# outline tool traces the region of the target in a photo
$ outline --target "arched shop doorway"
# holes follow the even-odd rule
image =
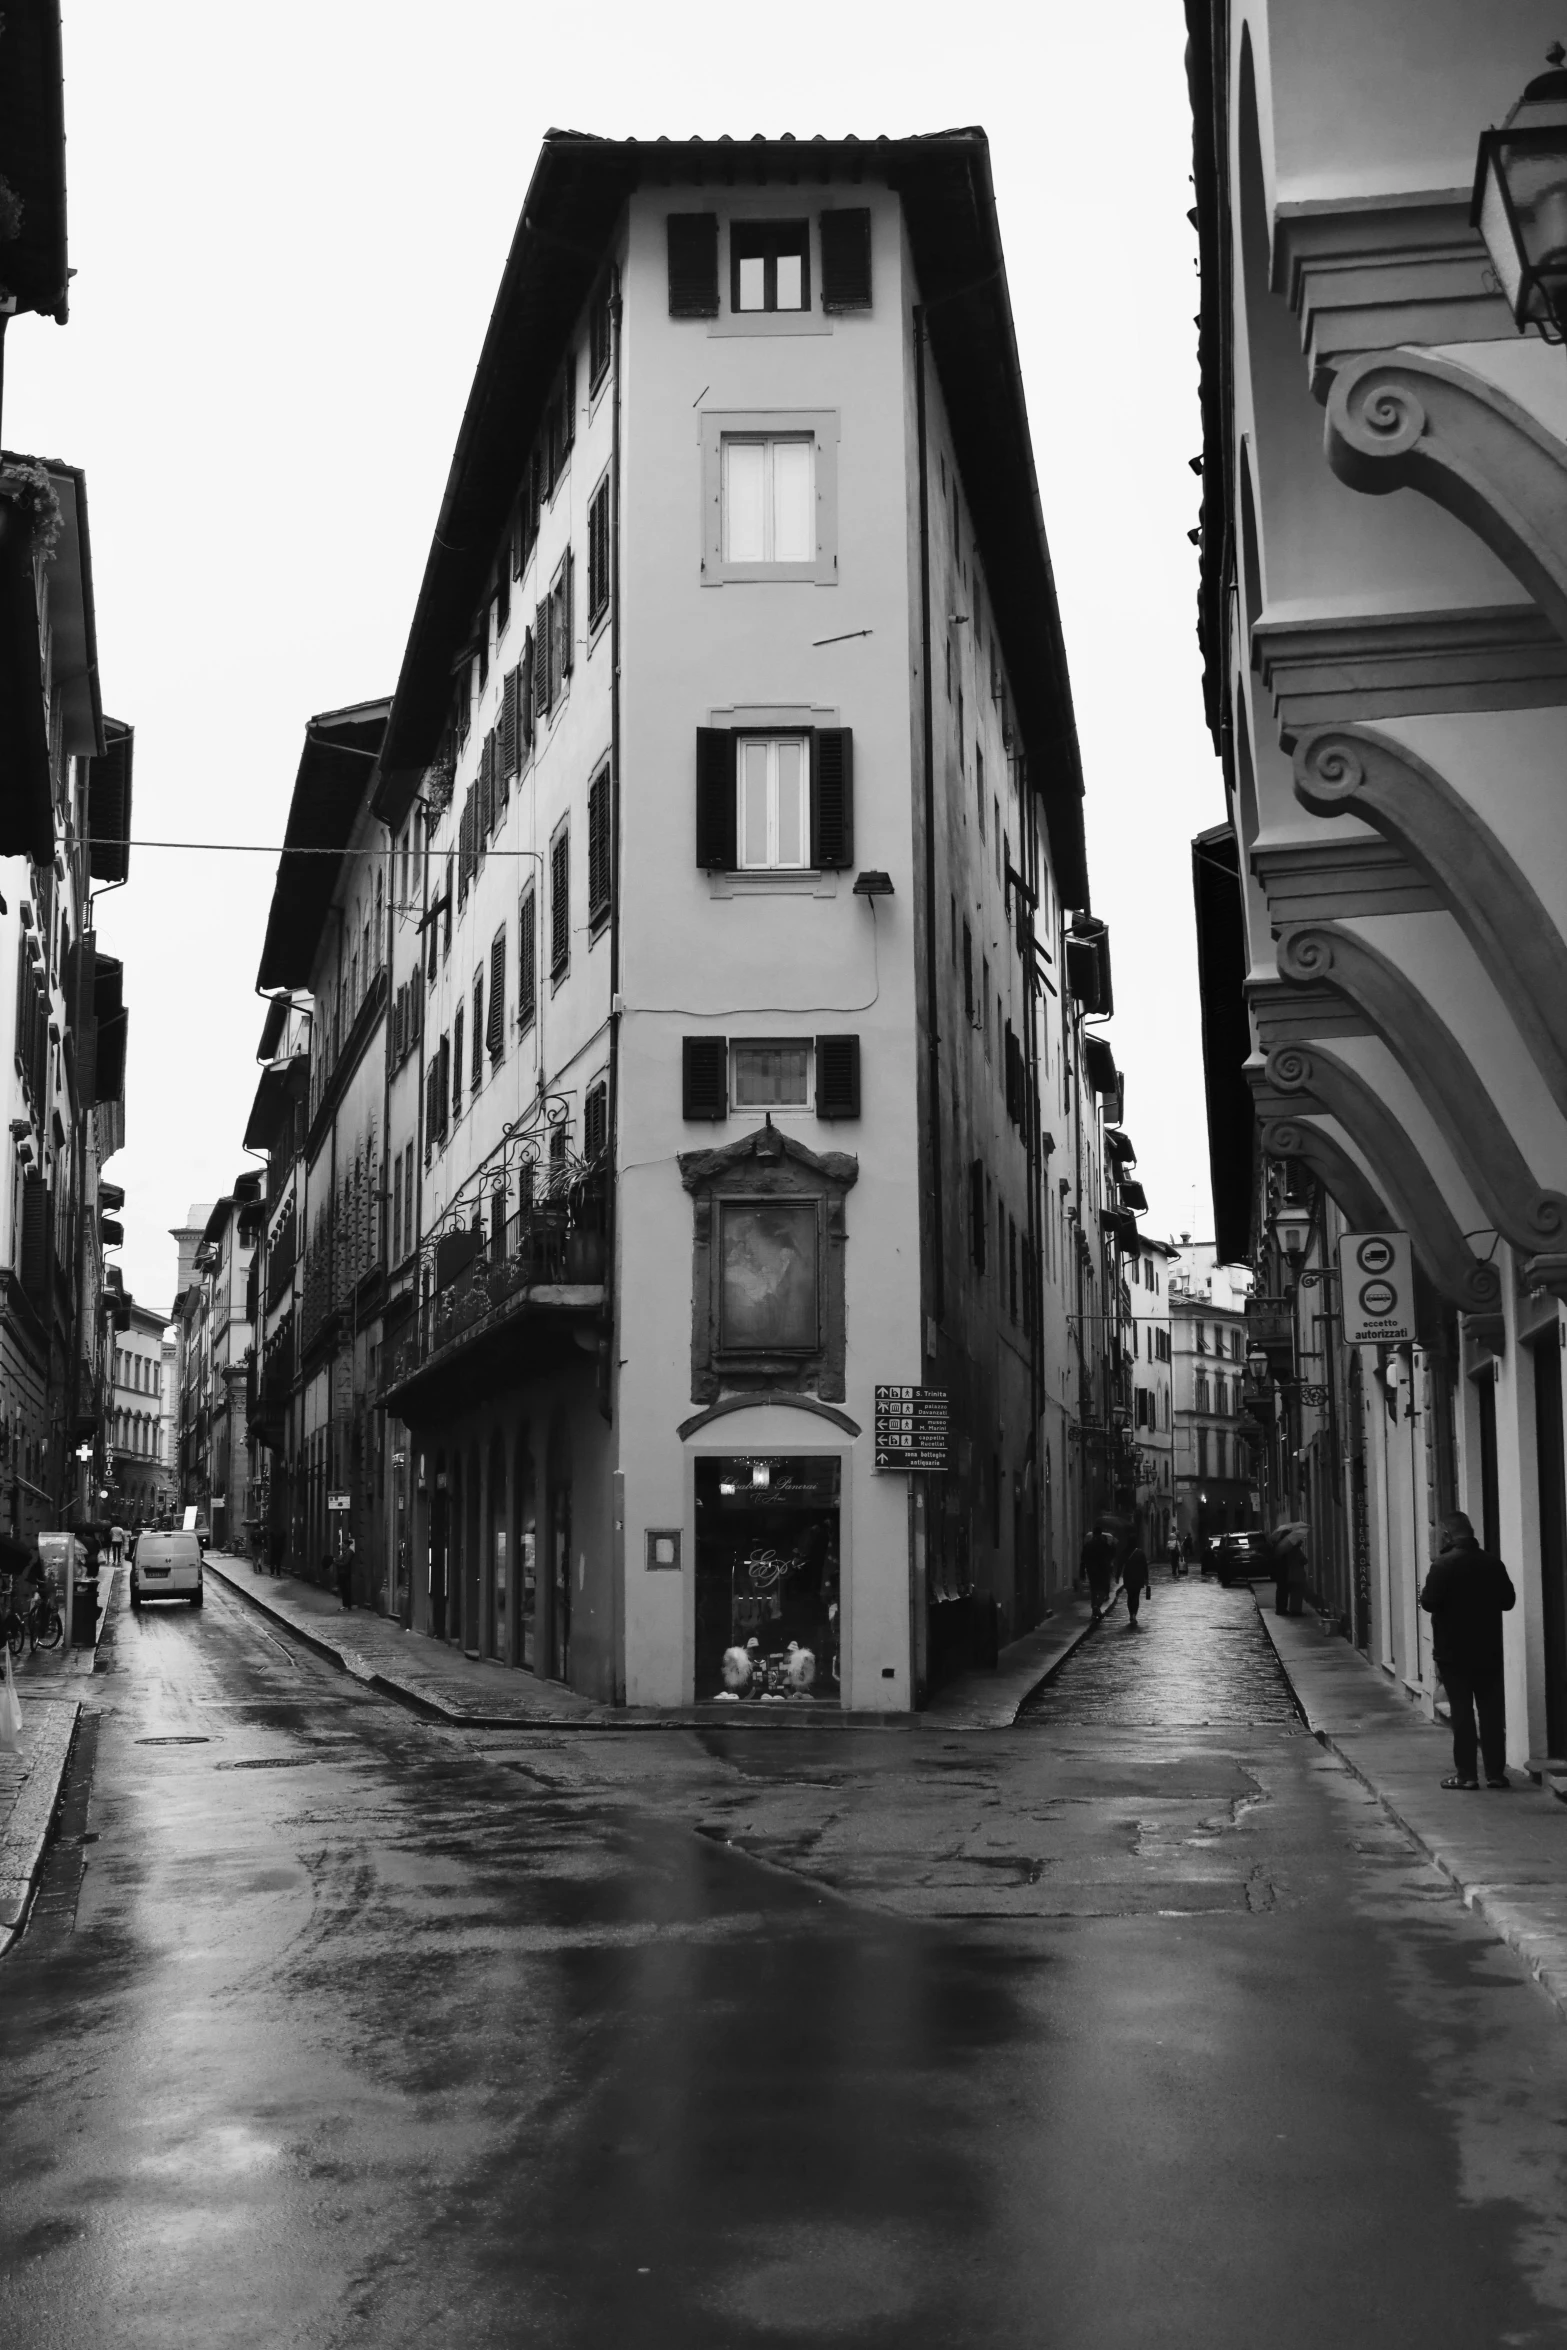
[[[695,1695],[698,1699],[724,1697],[745,1701],[778,1698],[840,1701],[840,1459],[835,1455],[702,1456],[695,1464],[696,1587]]]

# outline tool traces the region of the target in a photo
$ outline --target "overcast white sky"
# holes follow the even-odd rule
[[[72,323],[18,320],[6,342],[5,443],[82,465],[88,475],[104,707],[136,725],[136,835],[278,842],[308,716],[391,690],[473,367],[541,136],[551,124],[613,135],[900,134],[975,123],[988,131],[1041,484],[1061,598],[1084,759],[1093,904],[1111,923],[1118,1014],[1112,1032],[1155,1232],[1210,1227],[1188,850],[1191,833],[1223,816],[1223,793],[1202,723],[1195,621],[1196,280],[1181,13],[1172,0],[1048,1],[966,15],[918,1],[726,20],[683,0],[551,10],[492,0],[277,0],[260,12],[190,0],[68,0],[65,21]],[[125,1282],[148,1305],[166,1305],[174,1285],[170,1227],[239,1172],[263,1008],[252,992],[275,867],[269,858],[133,853],[129,889],[104,901],[99,940],[125,959],[130,1017],[126,1147],[109,1172],[127,1188]]]

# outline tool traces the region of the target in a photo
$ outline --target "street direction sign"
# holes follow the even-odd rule
[[[340,1512],[345,1512],[351,1509],[351,1495],[347,1493],[329,1493],[327,1497],[327,1507],[329,1511]]]
[[[943,1473],[950,1468],[950,1403],[945,1390],[918,1386],[878,1385],[875,1391],[874,1467],[880,1469]]]
[[[1343,1337],[1347,1344],[1400,1344],[1413,1342],[1416,1335],[1410,1244],[1407,1233],[1344,1234],[1338,1243]]]

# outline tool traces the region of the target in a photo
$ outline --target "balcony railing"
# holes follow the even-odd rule
[[[396,1388],[435,1358],[505,1322],[531,1301],[541,1305],[597,1305],[598,1300],[539,1294],[582,1289],[602,1291],[606,1278],[606,1195],[603,1175],[591,1170],[522,1205],[503,1221],[454,1228],[425,1245],[424,1293],[412,1327],[385,1355],[382,1392]]]

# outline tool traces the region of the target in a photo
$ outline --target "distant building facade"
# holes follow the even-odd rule
[[[1226,1531],[1254,1526],[1258,1521],[1254,1424],[1243,1415],[1249,1276],[1245,1269],[1217,1264],[1213,1247],[1181,1236],[1168,1275],[1174,1444],[1173,1471],[1178,1532],[1199,1544]]]

